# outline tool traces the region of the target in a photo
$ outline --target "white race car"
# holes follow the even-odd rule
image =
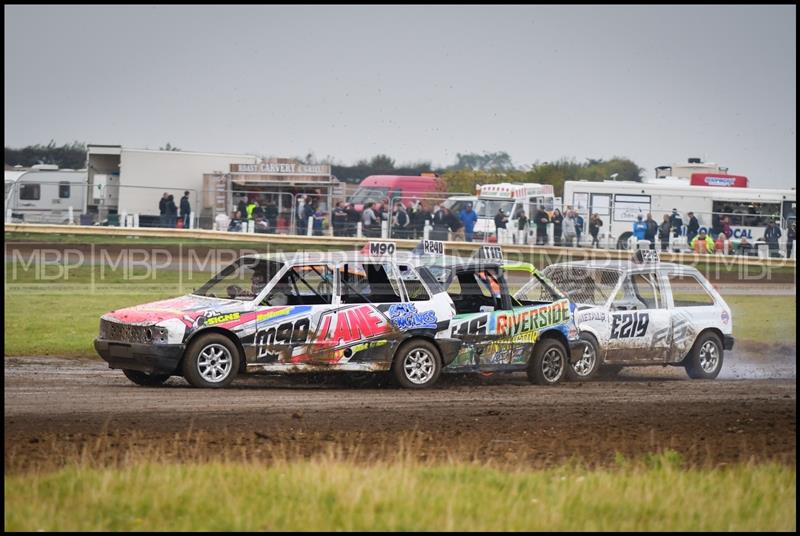
[[[697,269],[684,265],[660,262],[655,251],[637,251],[633,261],[597,260],[561,263],[548,266],[543,272],[575,305],[575,321],[582,337],[587,343],[583,357],[572,364],[570,378],[584,380],[593,376],[602,365],[607,372],[618,372],[622,366],[664,365],[683,366],[692,379],[713,379],[718,375],[723,363],[723,352],[733,348],[734,339],[732,335],[733,321],[730,307]]]

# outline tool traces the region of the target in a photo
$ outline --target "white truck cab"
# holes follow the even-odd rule
[[[488,240],[490,236],[496,236],[495,217],[501,208],[508,218],[507,228],[510,236],[515,236],[518,222],[517,215],[521,209],[529,220],[534,216],[536,210],[541,206],[550,213],[554,207],[554,199],[553,186],[535,183],[498,183],[478,186],[478,198],[475,209],[478,215],[478,221],[475,227],[474,235],[476,240]]]

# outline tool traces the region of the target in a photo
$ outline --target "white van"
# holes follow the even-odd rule
[[[475,207],[479,218],[476,224],[474,238],[483,241],[493,241],[496,234],[494,219],[500,208],[510,218],[507,227],[510,236],[516,236],[517,224],[516,216],[521,208],[525,215],[530,220],[539,206],[543,206],[546,211],[551,212],[554,208],[553,186],[534,183],[498,183],[479,186],[478,200]]]

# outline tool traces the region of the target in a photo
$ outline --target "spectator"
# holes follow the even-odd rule
[[[668,251],[671,226],[671,219],[669,215],[665,214],[662,222],[659,227],[659,237],[661,244],[661,251]]]
[[[730,223],[730,220],[728,216],[726,216],[722,218],[722,232],[727,238],[731,238],[733,233]]]
[[[571,210],[567,210],[566,214],[563,220],[563,242],[565,247],[574,247],[574,241],[577,235],[576,228],[576,222],[574,212]]]
[[[723,230],[722,221],[720,215],[715,213],[716,214],[712,214],[712,222],[711,233],[712,239],[716,239],[716,238]],[[691,219],[690,224],[691,226]]]
[[[459,217],[448,209],[443,207],[443,209],[446,215],[446,219],[448,223],[449,230],[452,232],[452,236],[451,240],[464,242],[465,240],[464,226]]]
[[[275,233],[278,216],[278,207],[271,197],[267,202],[264,209],[264,213],[268,226],[268,233]]]
[[[225,228],[230,232],[240,232],[242,228],[242,212],[236,211],[232,219],[227,217],[224,213],[220,213],[217,217],[216,220],[218,224],[218,228],[221,230]]]
[[[159,202],[159,208],[160,214],[159,223],[161,227],[167,227],[166,209],[166,205],[169,194],[166,192],[164,192]]]
[[[253,213],[256,207],[258,206],[255,200],[255,197],[251,197],[246,207],[246,212],[245,212],[248,220],[252,220],[253,218]]]
[[[478,219],[476,212],[473,209],[472,203],[466,203],[459,216],[464,228],[464,235],[467,242],[473,242],[474,227]]]
[[[644,240],[647,232],[647,224],[643,221],[643,217],[640,213],[637,217],[637,221],[633,225],[633,234],[637,240]]]
[[[395,205],[392,220],[393,236],[400,238],[409,238],[410,219],[405,206],[402,202],[398,201]]]
[[[296,234],[301,235],[306,234],[307,228],[307,218],[305,218],[306,211],[305,208],[306,200],[305,196],[301,195],[297,195],[296,205],[295,209],[296,225]]]
[[[537,210],[535,215],[536,229],[536,245],[545,245],[548,243],[547,226],[550,220],[547,213],[544,209],[544,207],[540,205]]]
[[[355,208],[352,203],[348,203],[345,210],[347,214],[346,236],[355,236],[357,231],[357,223],[361,220],[361,216]]]
[[[256,203],[255,207],[252,211],[252,217],[255,221],[256,219],[260,220],[264,220],[266,218],[264,209],[261,205],[260,203]]]
[[[589,226],[589,232],[592,237],[592,242],[590,247],[599,247],[599,241],[598,236],[600,227],[602,227],[603,223],[598,214],[596,213],[591,216]]]
[[[418,238],[424,235],[424,216],[423,207],[417,198],[413,199],[408,211],[410,223],[409,230],[413,238]]]
[[[171,193],[167,199],[165,206],[167,221],[167,227],[172,228],[176,228],[177,217],[177,213],[178,209],[174,201],[174,197]]]
[[[366,203],[365,207],[362,213],[363,234],[368,237],[376,237],[380,236],[380,223],[376,214],[373,208],[374,204],[372,201]]]
[[[670,224],[674,238],[680,236],[683,224],[682,219],[676,208],[672,208],[672,213],[670,217]]]
[[[313,218],[312,229],[314,236],[322,236],[324,227],[325,216],[318,206],[318,203],[315,202],[311,204],[313,212],[311,217]]]
[[[722,233],[718,234],[716,241],[712,238],[715,244],[715,251],[723,254],[727,251],[728,255],[733,253],[733,244],[731,240]]]
[[[701,229],[696,237],[693,239],[689,245],[693,252],[699,254],[714,253],[715,249],[715,244],[711,237],[707,235],[705,229]]]
[[[796,223],[792,222],[789,226],[787,233],[786,256],[786,258],[791,258],[793,243],[796,239]]]
[[[308,234],[308,229],[309,219],[314,217],[316,210],[316,205],[314,201],[307,197],[304,201],[302,212],[302,224],[300,228],[301,230],[301,234]],[[312,222],[312,231],[313,229],[313,220]]]
[[[180,200],[180,216],[183,221],[183,227],[188,229],[190,225],[190,219],[191,207],[189,199],[189,191],[185,191],[183,196]]]
[[[348,220],[348,214],[345,208],[345,203],[341,201],[336,204],[332,214],[332,224],[334,236],[346,236],[345,230]]]
[[[699,223],[693,212],[689,211],[687,214],[689,218],[689,222],[687,228],[687,240],[690,244],[692,240],[697,234],[699,229]],[[712,239],[714,238],[712,235]]]
[[[585,223],[583,217],[578,213],[576,213],[576,246],[580,248],[581,238]]]
[[[737,246],[736,250],[739,255],[752,255],[752,245],[748,242],[746,238],[742,238]]]
[[[561,241],[563,220],[563,216],[559,209],[555,209],[551,221],[553,223],[554,233],[554,245],[559,246],[561,245]]]
[[[526,243],[526,234],[528,219],[523,208],[519,207],[514,217],[516,219],[517,223],[518,239],[520,243]]]
[[[770,221],[766,230],[764,234],[764,240],[767,244],[770,252],[770,256],[777,255],[779,250],[778,241],[782,234],[779,228],[774,221]]]
[[[494,218],[494,220],[496,231],[496,238],[498,243],[501,242],[501,234],[506,235],[507,230],[507,226],[508,218],[504,210],[500,208]],[[501,229],[504,231],[501,233]]]
[[[448,225],[446,209],[439,205],[434,206],[434,212],[432,218],[432,230],[430,236],[431,240],[441,240],[446,241],[448,238]]]
[[[240,199],[239,203],[238,203],[236,211],[240,213],[240,219],[244,218],[244,215],[248,214],[247,213],[247,196],[243,195]]]
[[[645,240],[650,241],[650,249],[655,249],[655,241],[658,230],[658,225],[652,217],[652,213],[648,213],[645,222],[647,229],[645,233]]]

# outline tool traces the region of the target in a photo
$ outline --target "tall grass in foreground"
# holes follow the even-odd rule
[[[30,473],[5,477],[5,530],[404,530],[610,530],[621,531],[796,530],[796,469],[772,464],[685,470],[676,454],[668,452],[633,463],[621,460],[615,468],[589,469],[574,463],[547,470],[502,469],[470,464],[420,464],[410,460],[366,465],[331,458],[296,462],[280,461],[271,465],[247,463],[171,464],[140,463],[117,469],[93,469],[74,465],[52,473]]]

